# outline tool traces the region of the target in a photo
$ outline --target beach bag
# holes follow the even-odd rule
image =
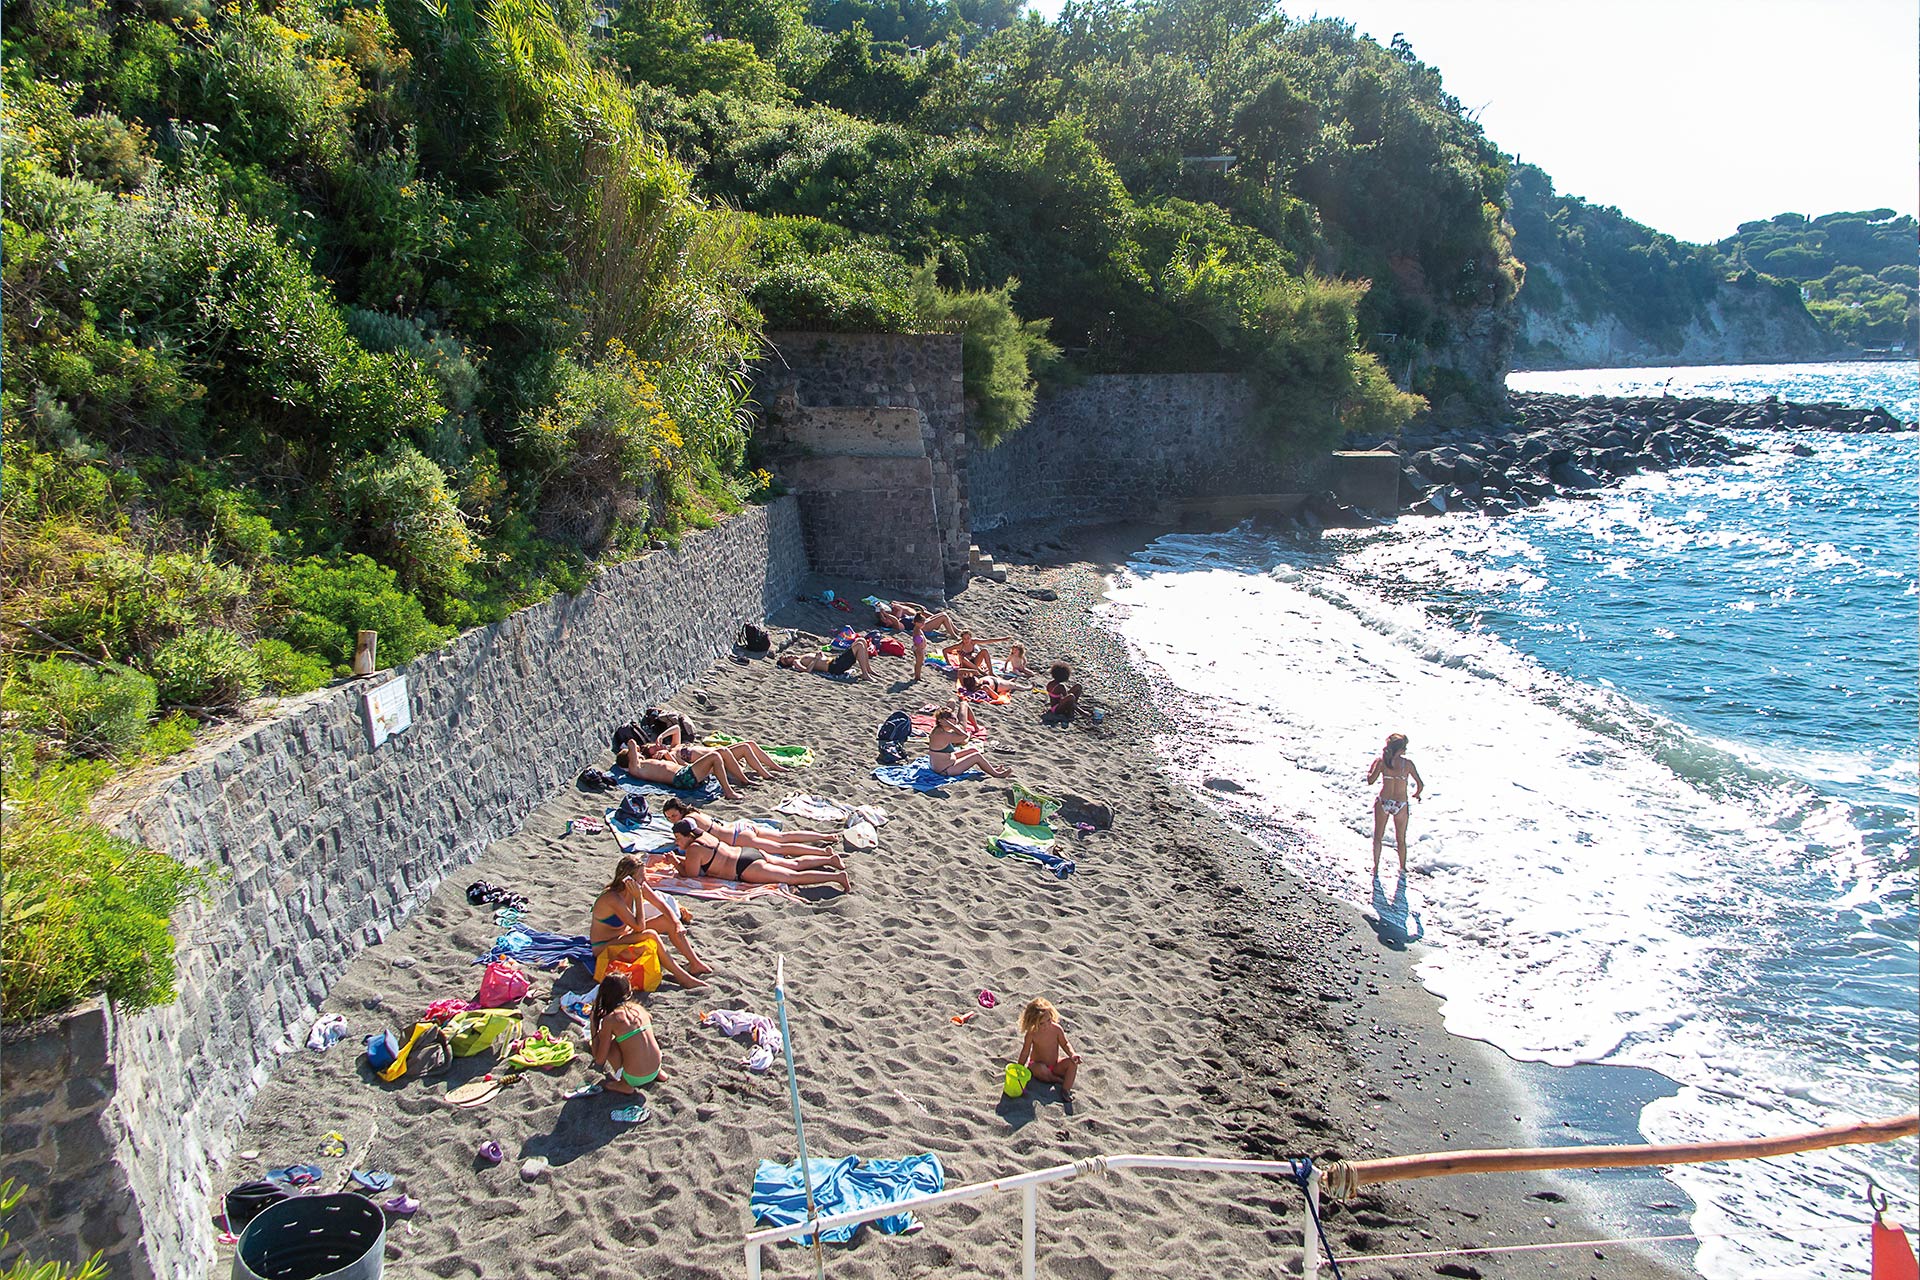
[[[1022,799],[1016,805],[1013,811],[1013,819],[1015,823],[1025,826],[1039,826],[1043,821],[1043,812],[1039,803],[1032,799]]]
[[[643,826],[649,824],[652,817],[648,801],[644,794],[627,792],[615,814],[617,820]]]
[[[505,1008],[517,1005],[530,991],[531,981],[517,963],[505,959],[493,961],[487,965],[477,994],[471,1003],[475,1008],[483,1010]]]
[[[435,1074],[446,1069],[446,1034],[432,1022],[420,1022],[413,1025],[404,1042],[391,1030],[370,1037],[366,1044],[368,1065],[383,1082],[392,1083],[401,1079],[411,1070],[417,1075]]]
[[[474,1056],[492,1047],[504,1035],[518,1027],[520,1020],[516,1011],[499,1009],[474,1009],[457,1014],[447,1023],[446,1033],[452,1057]]]
[[[878,730],[879,761],[883,764],[899,764],[905,757],[905,743],[913,735],[911,717],[905,711],[896,711],[888,716]]]
[[[632,944],[640,953],[633,959],[613,963],[609,967],[609,972],[617,972],[626,977],[635,991],[652,992],[659,988],[662,978],[662,971],[656,945],[652,938],[643,938],[640,942]]]
[[[284,1184],[268,1180],[257,1180],[239,1184],[226,1193],[223,1206],[228,1232],[236,1234],[265,1209],[289,1197],[291,1193]]]
[[[747,622],[740,630],[740,636],[736,643],[740,649],[753,653],[767,653],[772,647],[771,636],[765,628],[757,624]]]
[[[905,656],[906,652],[905,644],[898,637],[883,637],[873,645],[876,653],[887,656]]]

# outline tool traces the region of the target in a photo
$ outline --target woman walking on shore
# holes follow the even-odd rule
[[[1366,777],[1369,783],[1379,779],[1382,786],[1375,800],[1372,845],[1373,876],[1377,879],[1384,835],[1389,818],[1393,821],[1399,861],[1399,875],[1404,879],[1407,869],[1407,831],[1410,815],[1410,802],[1421,798],[1425,783],[1410,758],[1404,755],[1409,740],[1404,733],[1392,733],[1387,739],[1382,753],[1370,764]],[[1415,785],[1410,798],[1408,791],[1409,778]]]

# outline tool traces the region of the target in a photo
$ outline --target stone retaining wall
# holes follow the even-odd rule
[[[1192,499],[1300,490],[1304,482],[1299,465],[1280,459],[1252,421],[1255,395],[1244,379],[1229,374],[1099,375],[1041,400],[1028,424],[992,450],[971,449],[967,472],[967,496],[975,529],[989,529],[1011,520],[1075,515],[1152,517],[1161,503]]]
[[[214,1172],[248,1103],[281,1057],[295,1049],[332,984],[364,948],[378,943],[454,871],[507,834],[605,748],[611,729],[705,670],[727,646],[739,621],[758,620],[792,598],[808,571],[796,502],[785,498],[688,538],[684,546],[609,569],[587,591],[527,609],[407,665],[413,728],[370,750],[361,703],[366,681],[325,692],[262,724],[142,800],[116,826],[121,834],[224,872],[209,901],[183,909],[176,920],[180,998],[169,1006],[124,1018],[82,1013],[3,1049],[5,1169],[35,1183],[15,1238],[44,1260],[107,1247],[119,1276],[173,1278],[205,1274],[213,1256]]]

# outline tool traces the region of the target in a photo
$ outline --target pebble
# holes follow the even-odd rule
[[[551,1165],[545,1158],[536,1156],[528,1159],[521,1165],[520,1176],[523,1181],[530,1183],[539,1181],[547,1177],[551,1170]]]

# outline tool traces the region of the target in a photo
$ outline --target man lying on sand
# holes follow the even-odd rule
[[[871,651],[864,638],[855,636],[847,648],[831,655],[821,652],[785,653],[776,658],[777,665],[784,669],[841,676],[858,667],[858,679],[872,678],[874,674],[870,661]]]
[[[955,627],[950,615],[944,611],[934,611],[927,606],[904,600],[883,601],[876,609],[877,618],[884,626],[901,631],[914,631],[917,627],[932,630],[953,631]]]
[[[649,754],[653,749],[637,741],[626,744],[619,757],[620,766],[632,777],[659,785],[690,791],[698,790],[710,779],[716,780],[727,799],[738,799],[738,793],[733,789],[722,761],[731,761],[731,757],[724,757],[717,751],[709,749],[705,754],[683,763]]]
[[[773,760],[757,743],[750,740],[713,747],[683,743],[682,731],[675,725],[666,729],[659,735],[654,745],[658,747],[680,748],[685,745],[695,752],[710,750],[719,751],[732,758],[739,772],[739,780],[744,783],[749,772],[764,780],[771,780],[775,775],[786,771],[788,767]]]
[[[838,852],[802,855],[780,855],[734,846],[709,833],[703,834],[693,821],[683,818],[673,825],[673,840],[681,855],[680,871],[684,876],[730,879],[745,883],[802,886],[830,884],[850,893],[851,881]]]

